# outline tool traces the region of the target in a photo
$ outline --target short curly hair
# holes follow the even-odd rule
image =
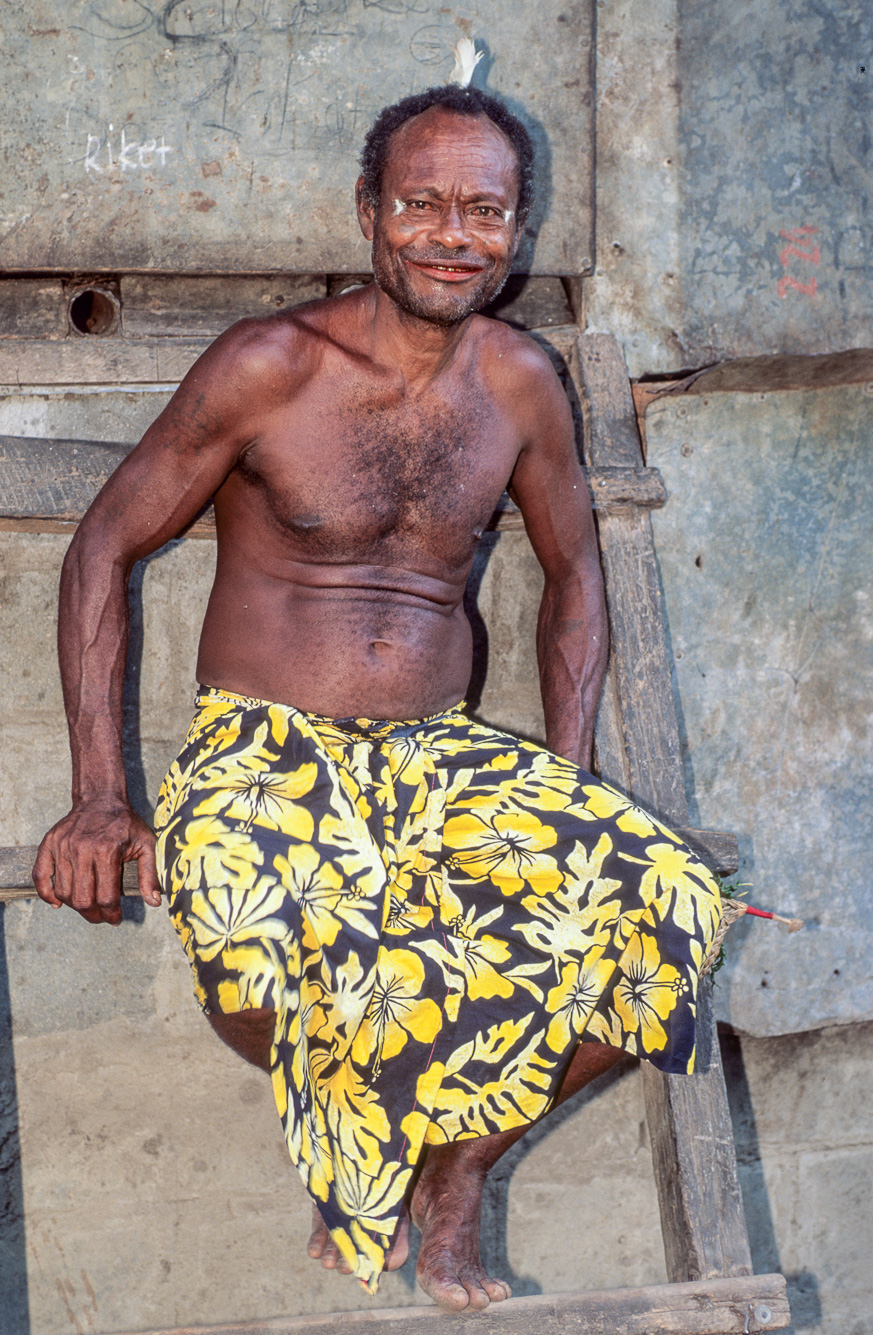
[[[382,180],[392,136],[408,121],[433,107],[438,107],[470,117],[486,116],[508,139],[517,157],[519,194],[517,213],[519,224],[527,217],[533,203],[535,154],[533,141],[525,126],[499,99],[476,88],[464,88],[451,84],[435,87],[407,97],[381,111],[366,136],[360,160],[366,196],[372,205],[377,205],[380,198]]]

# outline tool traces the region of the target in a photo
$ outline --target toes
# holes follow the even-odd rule
[[[331,1242],[329,1231],[316,1207],[312,1208],[312,1232],[307,1245],[307,1253],[313,1259],[319,1259],[323,1256],[325,1249]]]
[[[400,1219],[393,1238],[386,1253],[383,1270],[390,1271],[398,1269],[404,1265],[408,1257],[409,1251],[409,1217],[405,1210]]]
[[[324,1248],[320,1258],[322,1266],[329,1270],[339,1269],[342,1272],[343,1259],[335,1243],[331,1239]]]
[[[474,1310],[483,1310],[490,1305],[491,1300],[488,1293],[477,1280],[466,1280],[465,1286],[469,1299],[469,1307]]]
[[[442,1280],[432,1277],[428,1277],[426,1282],[419,1279],[420,1286],[433,1300],[440,1309],[447,1312],[461,1312],[470,1306],[470,1295],[465,1287],[457,1280]]]
[[[501,1279],[482,1276],[480,1283],[488,1295],[490,1300],[494,1302],[499,1302],[511,1297],[512,1291],[510,1285]]]

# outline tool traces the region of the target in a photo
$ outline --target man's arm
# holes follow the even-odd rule
[[[140,890],[147,904],[161,903],[155,865],[154,834],[129,806],[122,751],[122,697],[129,627],[128,582],[133,565],[182,531],[223,482],[252,437],[252,401],[262,396],[273,371],[256,329],[248,323],[228,331],[199,359],[159,418],[104,486],[79,525],[64,561],[61,582],[58,633],[59,656],[73,764],[72,809],[43,839],[32,874],[39,896],[55,907],[67,904],[93,922],[119,923],[121,863],[137,859]]]
[[[531,392],[524,395],[527,438],[511,478],[510,493],[521,508],[528,534],[546,579],[537,625],[537,654],[549,749],[590,770],[596,717],[608,652],[608,624],[594,521],[588,488],[576,455],[572,417],[567,397],[546,357],[537,351],[535,364],[530,368]]]

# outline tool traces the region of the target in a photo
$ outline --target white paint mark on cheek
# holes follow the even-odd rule
[[[514,212],[511,210],[504,210],[503,215],[505,223],[509,225],[512,220],[514,216]]]
[[[405,205],[403,201],[397,198],[395,198],[393,202],[393,210],[394,216],[397,216],[404,211]]]

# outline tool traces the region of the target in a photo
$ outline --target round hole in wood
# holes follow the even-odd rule
[[[71,298],[68,307],[70,324],[73,330],[81,335],[104,336],[114,333],[118,327],[120,312],[120,303],[114,293],[104,287],[90,286],[77,291]]]

